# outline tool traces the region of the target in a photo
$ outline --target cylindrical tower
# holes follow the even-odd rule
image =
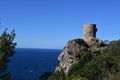
[[[83,38],[86,42],[88,38],[93,37],[91,38],[96,38],[96,33],[97,31],[96,24],[84,24],[83,34]]]

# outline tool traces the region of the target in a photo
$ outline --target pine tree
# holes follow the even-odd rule
[[[11,33],[7,33],[7,29],[5,29],[5,31],[1,34],[0,39],[0,80],[10,80],[11,73],[10,75],[9,71],[7,74],[5,71],[7,67],[7,63],[9,62],[11,55],[12,57],[15,52],[14,51],[16,45],[17,44],[13,42],[16,34],[15,35],[15,30],[12,30]]]

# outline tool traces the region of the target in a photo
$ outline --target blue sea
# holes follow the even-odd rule
[[[16,53],[14,55],[11,59],[8,65],[8,71],[12,73],[12,79],[10,80],[38,80],[39,76],[43,74],[45,72],[54,72],[55,68],[58,63],[58,62],[57,58],[59,54],[60,54],[62,50],[56,49],[38,49],[22,48],[19,48],[15,49]]]

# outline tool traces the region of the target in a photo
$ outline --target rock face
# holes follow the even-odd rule
[[[65,47],[62,52],[58,57],[59,62],[60,61],[57,67],[56,68],[56,72],[57,70],[60,71],[62,70],[67,74],[70,68],[73,64],[77,63],[79,59],[80,59],[83,54],[84,54],[89,50],[90,50],[94,53],[102,51],[104,48],[103,42],[100,40],[96,39],[96,35],[97,29],[95,24],[85,24],[84,27],[83,35],[83,39],[76,39],[68,41],[67,45]]]
[[[70,40],[67,44],[62,52],[59,56],[58,59],[60,62],[56,69],[57,70],[61,71],[62,69],[66,74],[71,66],[72,65],[77,62],[80,57],[88,50],[88,46],[87,45],[84,41],[83,39],[73,39],[75,40]]]

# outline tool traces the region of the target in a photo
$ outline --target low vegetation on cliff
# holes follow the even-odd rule
[[[110,44],[107,44],[107,46],[103,51],[99,52],[100,51],[94,52],[91,50],[93,49],[89,49],[86,53],[82,55],[80,59],[79,59],[77,63],[73,64],[70,68],[67,74],[66,73],[65,74],[63,70],[54,72],[48,79],[49,80],[119,80],[120,78],[120,40],[116,41],[112,41],[108,43]]]

